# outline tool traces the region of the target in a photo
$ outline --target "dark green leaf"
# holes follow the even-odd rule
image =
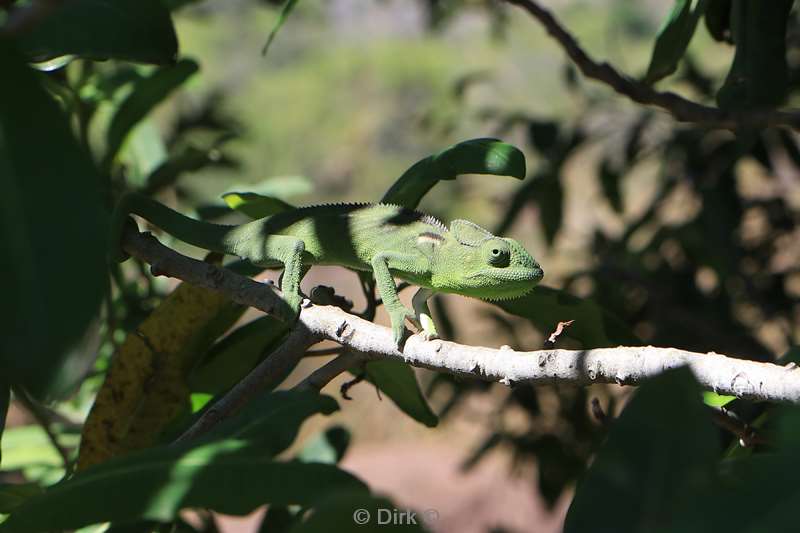
[[[300,519],[300,513],[292,513],[287,506],[270,505],[262,520],[257,533],[285,533],[289,531],[291,527],[298,523]]]
[[[707,29],[709,33],[715,40],[723,42],[732,43],[730,23],[732,4],[732,0],[708,0],[704,18]]]
[[[26,483],[8,484],[0,483],[0,514],[9,514],[14,509],[18,507],[31,498],[39,495],[43,493],[43,489],[36,483]]]
[[[421,526],[427,519],[433,525],[438,517],[434,511],[410,514],[414,511],[405,511],[388,500],[361,493],[346,493],[342,492],[331,496],[320,503],[308,519],[291,529],[291,533],[318,533],[345,532],[384,533],[389,531],[418,532],[427,531]]]
[[[278,320],[269,316],[264,316],[236,329],[222,340],[213,346],[202,362],[195,367],[188,376],[188,383],[191,391],[212,394],[220,394],[238,382],[263,359],[274,344],[285,335],[286,327]]]
[[[199,69],[198,64],[186,58],[174,65],[160,68],[148,77],[136,82],[132,91],[120,105],[113,117],[107,135],[107,143],[104,167],[109,167],[126,138],[137,124],[175,89],[179,87]]]
[[[687,367],[669,371],[643,384],[612,427],[607,440],[600,450],[585,477],[578,485],[573,502],[568,512],[564,529],[565,533],[589,531],[606,532],[653,531],[677,522],[675,512],[687,503],[697,505],[699,494],[711,485],[720,452],[716,433],[700,398],[701,391]]]
[[[612,169],[611,164],[608,160],[604,160],[601,165],[599,177],[601,186],[605,196],[616,213],[622,213],[623,207],[620,186],[620,175]]]
[[[358,479],[332,465],[293,462],[275,462],[258,449],[233,439],[208,443],[189,450],[169,447],[159,447],[110,461],[88,469],[50,488],[42,495],[31,499],[17,509],[0,527],[2,533],[28,533],[72,529],[107,521],[129,522],[139,520],[170,521],[184,508],[202,507],[228,514],[243,515],[266,503],[282,505],[311,505],[332,493],[352,491],[364,495],[368,489]]]
[[[262,55],[266,55],[270,46],[277,35],[278,32],[285,22],[295,7],[298,0],[286,0],[279,15],[278,19],[272,29],[262,50]]]
[[[400,205],[410,208],[416,208],[424,195],[440,180],[451,180],[462,174],[480,174],[503,175],[524,179],[526,175],[525,155],[514,146],[495,139],[482,138],[465,141],[454,145],[436,154],[419,161],[406,171],[392,186],[383,197],[381,202]]]
[[[241,212],[253,219],[263,218],[278,213],[294,209],[294,207],[286,202],[277,198],[253,193],[248,193],[230,192],[224,194],[222,198],[230,208]]]
[[[149,196],[176,183],[179,177],[185,173],[199,170],[211,166],[226,167],[234,167],[236,163],[232,162],[219,152],[217,147],[231,138],[225,136],[208,148],[200,148],[193,146],[188,146],[178,153],[171,156],[156,168],[148,177],[142,193]]]
[[[93,59],[115,59],[158,64],[174,63],[178,53],[178,43],[169,12],[160,0],[75,0],[68,2],[59,2],[57,7],[20,39],[20,43],[23,51],[33,60],[39,61],[68,54]]]
[[[704,13],[706,6],[706,0],[674,0],[673,8],[659,31],[653,50],[647,73],[644,79],[644,83],[651,84],[673,73],[677,68],[678,63],[685,53],[693,36],[699,19]]]
[[[573,320],[573,324],[564,331],[563,335],[581,342],[584,349],[625,345],[640,345],[641,341],[634,335],[628,326],[617,317],[590,300],[579,298],[560,290],[539,285],[523,297],[507,301],[491,302],[509,313],[529,319],[539,331],[546,335],[554,331],[558,323]]]
[[[532,196],[533,200],[538,206],[540,215],[540,219],[548,244],[552,246],[561,227],[563,216],[563,197],[564,199],[563,187],[557,174],[551,174],[547,173],[537,179],[532,189]]]
[[[786,54],[786,33],[789,12],[794,0],[773,0],[766,2],[750,0],[733,0],[731,15],[731,28],[736,50],[733,62],[725,81],[717,95],[717,102],[720,108],[734,111],[776,107],[784,102],[788,90],[789,76]]]
[[[396,405],[404,412],[419,422],[429,427],[435,427],[438,423],[438,418],[432,411],[420,389],[415,375],[411,367],[403,362],[385,360],[372,362],[366,365],[367,379],[393,400]]]
[[[303,422],[309,417],[320,413],[326,415],[338,410],[338,405],[333,398],[311,391],[278,391],[265,394],[247,404],[238,415],[219,424],[210,432],[202,437],[203,441],[225,438],[248,442],[251,445],[258,447],[263,455],[275,455],[286,449],[293,441]]]
[[[91,161],[72,136],[66,117],[42,87],[21,56],[4,40],[0,39],[0,69],[9,83],[0,83],[0,188],[3,192],[0,211],[0,237],[7,260],[0,261],[0,277],[3,281],[0,341],[0,367],[12,382],[21,383],[36,397],[63,392],[64,367],[71,361],[66,354],[70,346],[78,342],[94,316],[107,287],[105,254],[107,225],[101,191],[101,180]]]

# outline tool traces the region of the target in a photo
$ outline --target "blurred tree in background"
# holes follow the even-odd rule
[[[420,209],[446,220],[463,217],[524,242],[546,269],[545,285],[522,299],[495,305],[437,294],[432,305],[445,339],[526,350],[650,344],[788,365],[798,362],[800,330],[800,111],[792,111],[800,81],[800,24],[791,0],[566,1],[554,3],[552,15],[528,0],[386,0],[362,1],[0,0],[0,163],[3,302],[0,350],[0,517],[1,531],[43,531],[101,527],[216,532],[218,513],[246,514],[268,503],[260,532],[383,530],[374,520],[380,510],[399,507],[373,491],[338,464],[350,449],[378,434],[441,434],[464,471],[479,468],[493,453],[509,457],[507,477],[530,480],[550,508],[568,508],[565,531],[788,531],[795,497],[798,410],[701,392],[688,371],[668,371],[635,391],[612,385],[502,385],[383,362],[352,369],[407,414],[374,399],[366,385],[348,389],[354,403],[300,390],[267,391],[208,435],[188,443],[170,444],[282,341],[287,329],[270,316],[256,315],[219,293],[157,278],[141,260],[108,266],[107,217],[121,193],[139,191],[200,219],[237,223],[293,205],[340,201],[376,201],[414,162],[445,149],[458,165],[464,139],[500,138],[523,149],[528,161],[526,179],[446,175],[424,199]],[[372,320],[377,304],[369,278],[329,268],[306,285],[335,285],[339,304]],[[320,365],[309,356],[281,388],[295,384]],[[467,439],[455,428],[477,406],[482,414]],[[405,529],[458,530],[443,516]],[[576,320],[554,343],[545,340],[560,321]],[[196,250],[159,234],[168,246],[196,256]],[[368,525],[353,525],[357,508],[372,513]],[[409,469],[417,441],[407,438]],[[255,276],[241,264],[225,265]]]

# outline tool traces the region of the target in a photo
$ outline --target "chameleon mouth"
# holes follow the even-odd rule
[[[539,282],[543,277],[543,271],[541,268],[527,269],[506,269],[497,268],[495,269],[478,271],[468,276],[467,279],[471,279],[482,276],[498,279],[510,282]]]

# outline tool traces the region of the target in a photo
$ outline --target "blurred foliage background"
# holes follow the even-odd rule
[[[625,329],[592,345],[639,343],[721,353],[764,361],[780,360],[800,339],[800,151],[794,131],[774,129],[734,133],[679,123],[662,112],[632,104],[600,84],[584,81],[534,20],[504,4],[477,0],[341,0],[299,2],[266,54],[259,53],[283,3],[260,0],[171,1],[182,61],[164,69],[130,63],[75,60],[42,66],[62,107],[70,111],[80,142],[109,176],[108,202],[123,190],[142,190],[186,213],[212,220],[239,221],[219,197],[227,191],[253,191],[302,205],[338,201],[375,201],[412,162],[465,138],[497,137],[521,147],[528,157],[529,176],[523,181],[478,175],[440,183],[425,199],[420,209],[446,220],[465,218],[522,241],[546,269],[545,284],[593,302]],[[434,432],[400,416],[389,401],[378,402],[363,384],[341,413],[304,429],[300,441],[334,423],[346,426],[353,436],[350,467],[403,503],[442,509],[441,531],[483,531],[494,519],[512,531],[534,521],[544,530],[559,530],[575,482],[606,433],[605,417],[617,414],[629,392],[621,387],[501,386],[418,371],[424,390],[443,422]],[[3,442],[3,468],[28,481],[49,482],[59,478],[64,462],[30,421],[36,418],[57,429],[64,456],[73,454],[80,426],[114,350],[174,286],[146,274],[142,265],[127,265],[113,273],[116,287],[105,320],[82,346],[84,363],[55,410],[19,394]],[[595,58],[606,60],[636,79],[647,73],[654,40],[671,6],[662,2],[563,0],[549,6]],[[479,302],[438,296],[434,308],[446,336],[459,342],[533,350],[542,347],[548,332]],[[698,101],[712,102],[735,57],[728,26],[700,23],[677,73],[658,84]],[[800,62],[797,16],[788,15],[786,102],[796,104]],[[419,492],[424,468],[439,472],[444,490],[473,471],[475,490],[449,499]],[[360,306],[365,303],[354,275],[322,268],[307,283],[333,285]],[[745,422],[756,421],[764,409],[737,400],[728,406]],[[498,500],[523,485],[531,496],[510,511]],[[408,481],[390,465],[418,461],[417,478]],[[471,510],[468,497],[485,499],[494,511]],[[569,320],[559,308],[539,310],[551,320]],[[562,347],[591,347],[568,335],[557,342]],[[736,448],[736,436],[720,431],[720,443]],[[139,91],[141,114],[129,96]],[[136,128],[114,138],[127,122]],[[188,250],[162,235],[168,245]]]

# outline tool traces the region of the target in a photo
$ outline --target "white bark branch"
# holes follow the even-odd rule
[[[625,347],[578,350],[549,349],[526,352],[470,346],[440,340],[426,341],[419,335],[413,335],[406,341],[402,353],[395,348],[391,330],[347,313],[336,307],[311,305],[303,309],[292,333],[277,353],[287,352],[284,362],[294,362],[310,344],[325,339],[337,342],[348,349],[375,359],[398,359],[412,365],[506,384],[566,382],[581,385],[600,383],[637,384],[668,369],[688,365],[704,388],[723,394],[744,398],[782,402],[800,403],[800,369],[793,365],[783,366],[733,358],[714,353],[703,354],[671,348],[645,347]],[[131,231],[125,234],[124,248],[131,255],[151,263],[157,272],[185,280],[198,285],[222,291],[234,300],[270,313],[280,302],[279,292],[274,288],[221,268],[186,257],[162,245],[153,237]],[[257,392],[257,388],[250,385],[235,388],[228,403],[236,407]],[[258,367],[253,381],[262,384],[270,379],[271,369]],[[262,364],[276,365],[274,354]],[[239,388],[242,396],[235,397]]]

